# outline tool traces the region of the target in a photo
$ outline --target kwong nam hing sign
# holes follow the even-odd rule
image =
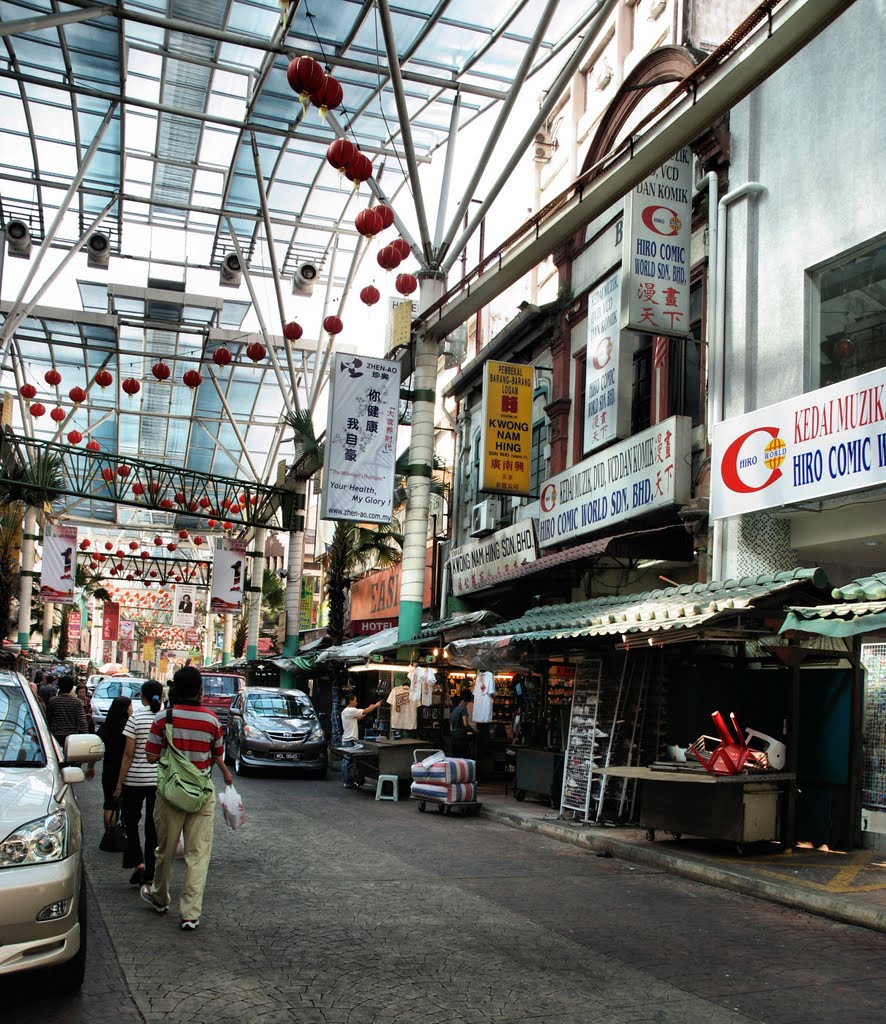
[[[712,433],[711,517],[717,519],[760,510],[811,501],[886,483],[886,367],[714,425]]]
[[[670,418],[620,443],[611,446],[545,482],[540,494],[539,543],[541,547],[548,547],[603,530],[617,522],[657,509],[688,501],[690,493],[691,420],[681,416]]]
[[[457,596],[488,588],[507,581],[512,570],[537,559],[537,547],[534,520],[528,520],[508,527],[493,534],[485,540],[464,545],[453,550],[449,560],[452,594]]]

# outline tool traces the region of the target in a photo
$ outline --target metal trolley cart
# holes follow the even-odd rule
[[[429,804],[436,806],[439,814],[451,814],[455,809],[465,816],[478,814],[483,804],[476,800],[450,800],[447,793],[449,786],[442,785],[438,787],[441,791],[441,797],[435,797],[432,793],[425,792],[418,796],[412,794],[411,798],[417,801],[419,812],[424,813]],[[414,751],[414,760],[416,764],[431,755],[438,754],[442,755],[443,751],[432,748],[419,748]]]

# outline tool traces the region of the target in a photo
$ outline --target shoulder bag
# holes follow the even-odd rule
[[[167,747],[158,763],[157,791],[168,804],[187,813],[195,813],[205,806],[207,801],[215,797],[215,789],[211,779],[211,768],[201,771],[173,744],[172,709],[167,709],[166,728]]]

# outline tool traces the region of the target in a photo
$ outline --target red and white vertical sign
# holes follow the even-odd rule
[[[219,539],[216,544],[212,569],[211,614],[239,614],[242,609],[243,595],[245,588],[246,550],[245,542],[234,539]],[[193,618],[188,625],[193,625]]]
[[[625,214],[621,327],[647,334],[685,337],[689,332],[689,291],[692,179],[692,153],[687,146],[633,189],[625,201]]]
[[[77,531],[75,527],[61,525],[57,526],[47,523],[44,528],[40,596],[41,602],[64,603],[72,603],[74,596],[77,541]]]
[[[117,641],[119,636],[120,606],[118,602],[104,602],[103,607],[102,630],[102,641],[109,642]]]

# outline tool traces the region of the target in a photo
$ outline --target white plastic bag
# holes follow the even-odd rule
[[[183,859],[185,853],[184,849],[184,845],[183,834],[180,833],[178,839],[177,843],[176,856],[177,859]]]
[[[241,797],[233,785],[228,785],[218,797],[226,823],[235,831],[242,825],[245,819],[245,814]]]

